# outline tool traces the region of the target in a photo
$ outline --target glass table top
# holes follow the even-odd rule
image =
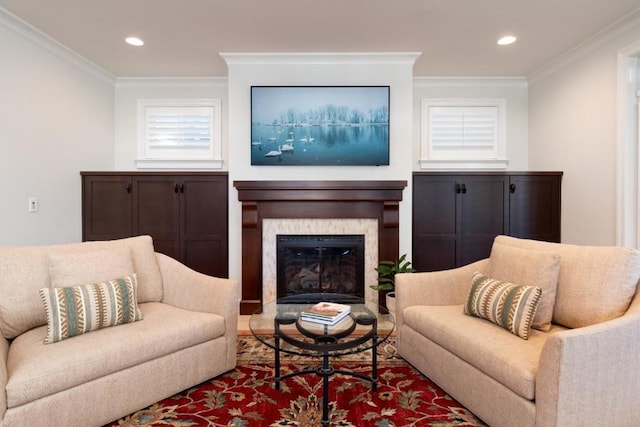
[[[379,313],[377,304],[365,302],[363,298],[347,295],[324,293],[313,293],[290,296],[265,304],[250,317],[249,326],[253,335],[264,344],[280,351],[292,354],[315,357],[344,355],[362,352],[375,347],[385,341],[394,330],[395,324],[392,316],[385,313]],[[301,319],[301,312],[309,309],[318,302],[335,302],[351,306],[350,314],[332,326]]]

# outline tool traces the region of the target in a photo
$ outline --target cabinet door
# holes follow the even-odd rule
[[[133,234],[132,196],[132,181],[130,176],[112,176],[84,175],[82,181],[83,240],[108,240],[129,237]]]
[[[561,174],[549,174],[535,175],[511,175],[510,180],[510,235],[515,237],[556,242],[560,242],[560,232]]]
[[[412,266],[419,271],[436,271],[456,267],[457,239],[458,226],[457,221],[457,202],[458,196],[456,191],[458,180],[456,176],[444,175],[414,175],[413,182],[413,231]]]
[[[181,190],[181,200],[180,249],[182,262],[191,268],[202,273],[218,277],[228,277],[228,264],[227,260],[228,246],[227,230],[228,216],[228,180],[227,176],[192,176],[186,175],[182,177]]]
[[[494,239],[497,235],[509,233],[508,214],[509,210],[508,185],[508,177],[496,175],[470,175],[459,177],[461,187],[460,192],[459,226],[457,266],[462,266],[489,257]]]
[[[180,182],[176,176],[168,175],[157,175],[153,176],[135,176],[133,181],[134,201],[134,235],[150,235],[153,239],[155,251],[162,253],[179,260],[179,230],[180,223],[179,219],[180,213],[179,199],[180,195]]]
[[[495,236],[508,233],[508,178],[501,175],[459,175],[445,173],[437,174],[414,175],[413,212],[413,246],[412,265],[419,271],[436,271],[462,266],[489,256]]]

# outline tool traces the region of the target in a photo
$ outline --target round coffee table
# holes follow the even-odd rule
[[[252,333],[260,342],[274,349],[275,359],[275,385],[278,390],[281,381],[294,376],[315,373],[323,378],[323,426],[329,426],[328,399],[329,377],[336,373],[348,375],[369,381],[373,390],[377,390],[377,364],[376,347],[388,339],[395,326],[393,317],[387,314],[378,313],[378,305],[367,303],[361,298],[347,295],[324,293],[313,293],[289,296],[264,305],[250,317],[249,326]],[[351,306],[350,314],[332,326],[301,319],[301,313],[319,302],[334,302]],[[355,372],[332,368],[329,358],[363,352],[371,349],[371,362],[372,370],[370,376]],[[281,376],[280,367],[280,356],[282,352],[301,356],[322,358],[322,366],[314,370],[309,369]]]

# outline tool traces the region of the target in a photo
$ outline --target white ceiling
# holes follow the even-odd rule
[[[640,7],[640,0],[180,0],[0,0],[1,6],[117,77],[188,77],[227,76],[227,67],[219,52],[422,52],[414,67],[414,76],[526,76],[595,34],[610,27]],[[507,32],[517,35],[518,43],[505,47],[496,46],[496,40]],[[134,34],[147,42],[143,48],[135,48],[125,44],[123,38]]]

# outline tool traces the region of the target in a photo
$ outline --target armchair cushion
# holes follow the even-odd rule
[[[106,328],[49,345],[43,343],[46,326],[35,328],[21,335],[14,340],[8,355],[7,368],[10,378],[6,387],[6,396],[10,407],[16,407],[44,397],[62,393],[79,385],[120,372],[133,379],[140,378],[139,366],[183,350],[195,347],[202,343],[222,337],[226,330],[225,320],[221,315],[185,310],[163,303],[144,303],[139,306],[146,316],[143,321],[131,323],[112,328]],[[181,376],[188,376],[206,362],[214,364],[225,356],[221,346],[214,354],[202,355],[194,359],[182,357],[176,360],[181,366],[176,372],[182,371]],[[128,382],[123,389],[107,388],[102,391],[104,400],[111,402],[112,394],[124,394],[131,397],[135,395],[135,387],[145,385]],[[150,382],[159,388],[169,381],[179,381],[178,377],[172,379],[173,372],[165,377],[164,372],[158,372],[159,380],[147,378],[142,383]],[[104,401],[97,400],[94,404],[104,406]],[[75,425],[92,425],[85,421]],[[88,403],[77,401],[77,405]],[[235,350],[235,338],[232,343]]]
[[[528,336],[542,292],[539,287],[518,285],[485,277],[480,273],[476,272],[473,277],[467,301],[464,307],[464,313],[470,315],[486,319],[506,329],[510,332],[526,340]]]
[[[561,258],[559,254],[550,251],[536,250],[527,250],[494,242],[491,252],[487,276],[503,281],[529,286],[541,287],[542,293],[531,327],[542,331],[550,331],[554,306],[556,299],[557,287]]]
[[[531,330],[528,340],[524,340],[510,333],[506,333],[504,329],[483,319],[462,314],[463,309],[462,305],[452,305],[450,306],[411,306],[405,309],[406,324],[420,335],[444,348],[449,356],[454,355],[478,369],[524,398],[531,400],[535,398],[536,379],[538,362],[545,343],[550,334],[567,329],[554,324],[549,333]],[[422,341],[411,343],[417,348],[422,347]],[[457,373],[451,372],[450,376],[455,377]]]
[[[135,272],[130,249],[125,246],[90,250],[79,250],[75,252],[64,253],[54,252],[48,254],[49,264],[49,271],[51,278],[51,287],[66,287],[90,283],[94,283],[126,276]]]
[[[603,247],[570,245],[515,238],[507,236],[497,236],[494,242],[527,250],[540,250],[558,253],[561,257],[556,299],[553,316],[553,322],[570,328],[577,328],[596,324],[619,317],[626,312],[635,293],[640,273],[640,252],[631,248],[619,247]]]

